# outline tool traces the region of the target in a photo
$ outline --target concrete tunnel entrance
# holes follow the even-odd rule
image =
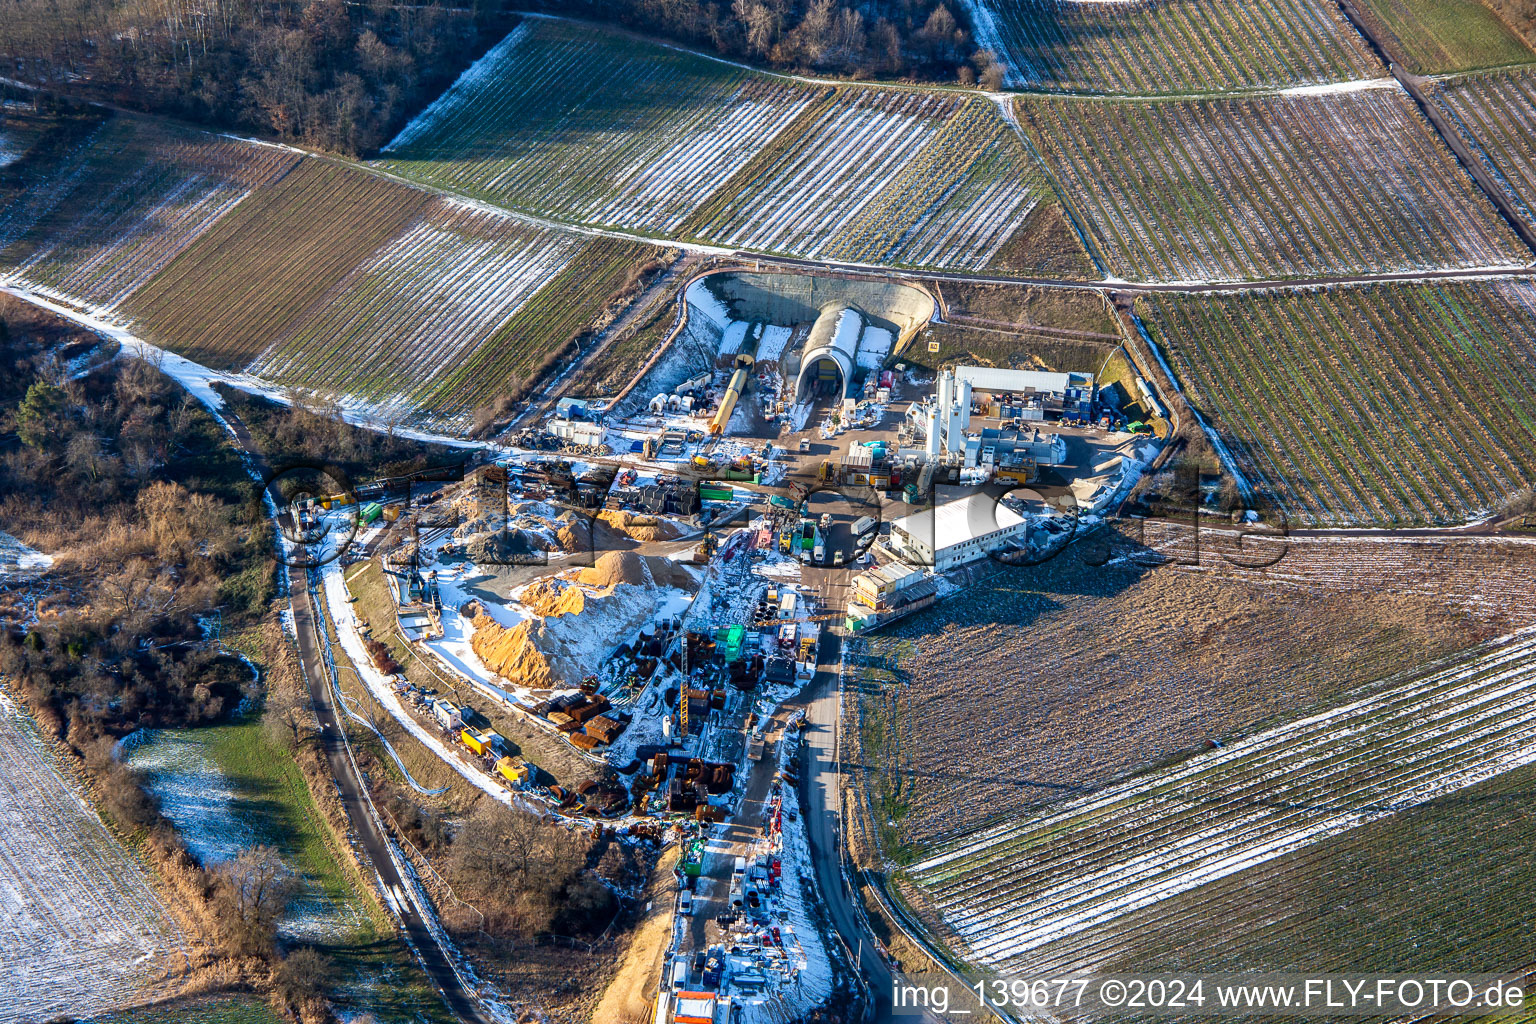
[[[805,344],[795,390],[796,401],[817,397],[828,397],[839,400],[846,396],[852,381],[859,340],[867,324],[867,318],[856,308],[845,303],[831,302],[823,307],[813,325]]]

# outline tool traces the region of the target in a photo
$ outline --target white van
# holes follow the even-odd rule
[[[860,536],[866,533],[875,526],[876,522],[874,518],[869,516],[864,516],[857,520],[853,525],[852,531],[855,536]]]
[[[693,893],[687,890],[684,890],[680,893],[678,907],[678,913],[682,915],[691,915],[693,912]]]

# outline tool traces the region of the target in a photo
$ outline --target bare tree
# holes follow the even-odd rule
[[[233,954],[252,956],[271,955],[277,924],[297,888],[297,880],[276,849],[270,846],[261,845],[241,851],[235,858],[218,863],[214,869],[217,879],[216,901],[220,910],[220,925],[226,945]]]

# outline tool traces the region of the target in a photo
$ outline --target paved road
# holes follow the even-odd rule
[[[298,648],[313,707],[321,729],[322,745],[347,816],[362,852],[385,889],[394,896],[393,908],[421,968],[443,996],[453,1015],[467,1024],[492,1024],[475,995],[466,988],[423,916],[408,895],[413,888],[402,875],[389,843],[372,812],[362,780],[347,748],[329,682],[329,673],[322,652],[324,642],[318,633],[313,600],[306,569],[285,566]],[[244,424],[227,408],[220,411],[257,472],[268,480],[270,471]],[[274,503],[279,510],[284,507],[274,494]],[[282,529],[282,515],[274,526]]]
[[[839,783],[836,755],[839,706],[837,671],[841,658],[841,639],[830,631],[823,632],[817,675],[797,703],[803,703],[806,709],[799,793],[817,886],[822,902],[847,948],[857,956],[859,972],[872,991],[871,1020],[881,1023],[892,1019],[891,991],[894,974],[853,909],[854,896],[846,887],[842,870]]]

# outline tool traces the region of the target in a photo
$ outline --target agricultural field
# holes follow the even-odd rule
[[[1536,62],[1536,53],[1483,0],[1352,0],[1355,9],[1381,40],[1389,54],[1417,74],[1449,73]]]
[[[277,179],[299,160],[293,152],[162,126],[140,118],[112,117],[61,158],[32,169],[31,185],[0,208],[0,266],[38,289],[71,302],[110,310],[179,255],[253,190]]]
[[[691,211],[826,90],[698,58],[585,25],[545,19],[525,20],[384,148],[382,163],[391,170],[489,201],[552,217],[660,232],[672,232]]]
[[[1445,969],[1527,972],[1536,962],[1526,911],[1531,883],[1528,817],[1518,810],[1536,782],[1536,770],[1528,766],[1293,852],[1130,913],[1110,923],[1034,950],[1030,957],[1033,968],[1048,974],[1059,969],[1139,972],[1172,971],[1309,970],[1318,962],[1340,971],[1412,972]]]
[[[1335,838],[1348,842],[1354,829],[1536,762],[1536,634],[1526,633],[1372,688],[1340,705],[1249,736],[937,848],[907,872],[977,962],[1004,970],[1039,971],[1041,949],[1095,931],[1114,935],[1134,912],[1272,862],[1283,855],[1317,847],[1326,856]],[[1188,915],[1224,921],[1224,914],[1197,903],[1183,907]],[[1095,956],[1095,942],[1066,954],[1073,968],[1082,966],[1074,957]],[[1505,952],[1484,946],[1484,956]],[[1062,962],[1047,960],[1047,973]]]
[[[896,670],[860,670],[863,762],[879,767],[865,782],[890,824],[885,853],[899,862],[955,838],[1163,764],[1310,709],[1334,706],[1360,687],[1536,623],[1536,611],[1522,595],[1536,566],[1536,544],[1435,541],[1320,543],[1299,540],[1273,566],[1241,569],[1232,547],[1208,538],[1204,559],[1181,565],[1175,539],[1187,526],[1158,535],[1116,536],[1114,546],[1100,551],[1106,536],[1089,537],[1039,567],[998,571],[934,608],[863,641],[878,664],[896,660]]]
[[[380,164],[396,173],[490,202],[561,220],[792,255],[888,265],[978,268],[1016,264],[1003,249],[1033,215],[1055,207],[1048,186],[1012,128],[989,99],[954,93],[816,85],[746,70],[561,21],[534,19],[523,23],[387,146]]]
[[[588,243],[577,236],[538,229],[495,213],[475,210],[443,200],[434,200],[413,223],[378,247],[288,327],[250,369],[255,375],[320,391],[349,394],[377,402],[407,397],[470,357],[483,345],[506,346],[518,340],[507,337],[509,322],[545,283],[563,270]]]
[[[1431,87],[1434,100],[1449,118],[1471,151],[1482,160],[1526,222],[1536,226],[1536,153],[1530,142],[1536,135],[1536,71],[1512,71],[1491,73],[1435,82]]]
[[[164,131],[138,118],[111,119],[0,213],[0,255],[19,281],[76,304],[100,310],[147,340],[216,369],[242,372],[401,416],[423,415],[437,424],[462,427],[474,408],[525,388],[625,291],[660,250],[641,243],[592,237],[529,225],[502,211],[480,208],[338,163],[221,137]]]
[[[0,810],[0,987],[7,997],[0,1009],[0,1022],[25,1024],[58,1016],[98,1013],[148,997],[145,990],[183,970],[179,951],[183,940],[138,863],[117,842],[78,792],[61,776],[28,719],[6,699],[0,697],[0,757],[6,766]]]
[[[1039,203],[1047,202],[1048,188],[1013,131],[991,101],[944,94],[848,89],[822,103],[771,143],[683,227],[686,234],[714,244],[838,261],[915,266],[987,267]]]
[[[1112,94],[1180,94],[1301,86],[1380,76],[1386,72],[1336,6],[1323,0],[1226,0],[1217,6],[1195,0],[1138,0],[1105,4],[1096,0],[966,0],[979,45],[999,55],[1007,70],[1005,84],[1022,89]]]
[[[43,138],[52,126],[52,119],[47,116],[33,113],[29,105],[18,101],[0,99],[0,171],[19,161]]]
[[[1536,478],[1536,284],[1515,282],[1349,288],[1300,293],[1156,297],[1138,302],[1145,326],[1165,354],[1186,397],[1230,452],[1242,476],[1293,523],[1401,525],[1459,523],[1495,510],[1510,495]]]
[[[416,390],[412,400],[417,408],[444,419],[463,418],[465,413],[505,393],[515,394],[548,371],[566,354],[568,345],[594,321],[601,321],[646,264],[663,256],[665,251],[642,243],[610,238],[591,239],[572,259],[503,324],[490,341]]]
[[[279,181],[251,196],[125,302],[121,310],[138,323],[146,339],[215,368],[243,369],[358,264],[404,228],[430,199],[430,195],[325,161],[306,159]]]
[[[361,932],[368,941],[376,937],[359,884],[331,847],[330,834],[293,759],[264,736],[258,719],[248,718],[240,722],[203,729],[153,732],[125,758],[125,763],[145,776],[147,787],[199,863],[208,866],[236,856],[243,850],[265,843],[279,849],[302,883],[278,930],[285,940],[341,943]]]
[[[1015,101],[1022,119],[1115,273],[1131,279],[1182,282],[1225,281],[1471,267],[1528,265],[1531,257],[1430,130],[1406,93],[1390,83],[1323,96],[1268,96],[1237,99],[1151,102],[1032,98]]]

